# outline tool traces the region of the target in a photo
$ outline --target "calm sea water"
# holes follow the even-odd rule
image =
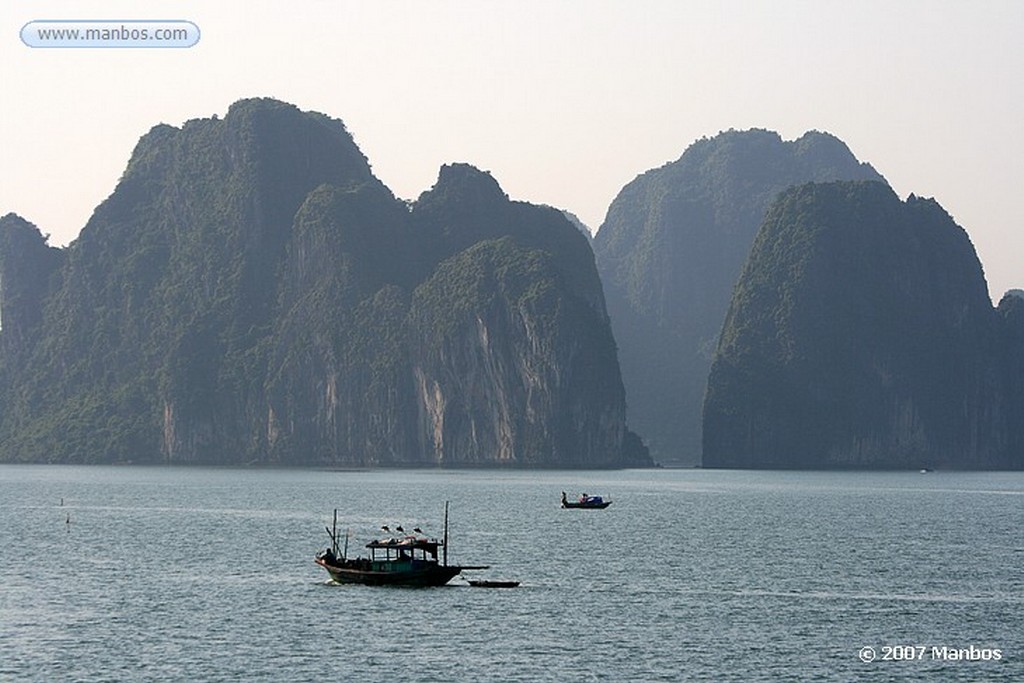
[[[1024,672],[1024,473],[830,473],[649,470],[602,472],[385,471],[349,472],[35,466],[0,466],[0,680],[93,681],[446,681],[1021,681]],[[450,501],[452,562],[492,565],[474,576],[521,580],[516,589],[471,589],[461,577],[441,589],[396,589],[332,585],[312,558],[329,541],[324,528],[338,507],[340,527],[351,530],[350,554],[387,525],[418,526],[440,537],[445,500]],[[605,511],[561,510],[560,491],[606,495],[616,502]],[[943,648],[996,655],[999,660],[957,661],[943,657]],[[874,662],[859,658],[864,647],[874,648]]]

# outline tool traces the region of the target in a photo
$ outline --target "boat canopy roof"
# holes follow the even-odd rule
[[[436,554],[440,542],[436,539],[430,540],[420,537],[408,536],[400,538],[396,537],[384,539],[377,539],[367,543],[366,547],[372,549],[402,549],[411,550],[418,549],[423,550],[432,554]]]

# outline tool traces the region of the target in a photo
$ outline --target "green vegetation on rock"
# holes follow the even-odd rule
[[[273,100],[255,99],[234,103],[225,118],[189,121],[180,128],[158,125],[141,139],[114,193],[98,207],[78,239],[64,250],[49,249],[36,228],[11,215],[0,220],[0,461],[218,464],[610,466],[651,464],[644,449],[627,429],[621,380],[593,255],[585,237],[556,210],[510,201],[490,175],[463,164],[443,167],[437,184],[410,207],[379,182],[341,122]],[[480,346],[476,321],[483,321],[490,343]],[[473,351],[472,363],[452,350]]]
[[[720,467],[869,467],[873,468],[1022,467],[1024,456],[1009,446],[1020,424],[1009,417],[1020,404],[1006,392],[1008,329],[991,306],[980,264],[966,233],[934,201],[912,197],[903,203],[886,185],[872,181],[801,185],[783,193],[768,212],[734,293],[710,374],[704,408],[704,465]]]
[[[793,142],[785,142],[776,133],[762,130],[730,131],[693,143],[678,160],[642,174],[620,190],[593,242],[620,356],[629,409],[629,423],[644,436],[658,460],[695,464],[701,460],[701,406],[713,354],[735,284],[766,210],[778,193],[793,185],[810,181],[851,180],[883,180],[871,166],[857,161],[843,142],[828,134],[811,131]]]

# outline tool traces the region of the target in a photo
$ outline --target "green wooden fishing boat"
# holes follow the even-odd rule
[[[417,587],[442,586],[465,570],[490,568],[486,566],[450,565],[448,560],[448,503],[445,504],[444,539],[432,539],[417,535],[394,536],[370,541],[366,546],[368,557],[347,558],[347,535],[344,549],[339,552],[337,530],[337,513],[335,509],[334,528],[327,530],[332,539],[332,546],[316,555],[315,562],[325,569],[333,581],[342,584],[358,584],[380,586],[398,586]]]

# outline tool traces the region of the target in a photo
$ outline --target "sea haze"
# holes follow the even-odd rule
[[[0,584],[0,679],[83,681],[125,680],[204,681],[250,680],[593,681],[1024,680],[1024,473],[892,473],[659,470],[543,472],[400,470],[342,471],[79,467],[0,465]],[[333,585],[313,560],[336,507],[353,555],[387,523],[441,536],[445,501],[450,501],[452,563],[492,565],[469,576],[520,580],[518,589],[470,589],[463,578],[436,589],[394,589]],[[615,503],[604,511],[562,510],[557,504],[562,491],[609,496]],[[959,650],[1000,654],[997,661],[951,661],[947,652]],[[860,659],[866,647],[874,648],[875,661]]]

